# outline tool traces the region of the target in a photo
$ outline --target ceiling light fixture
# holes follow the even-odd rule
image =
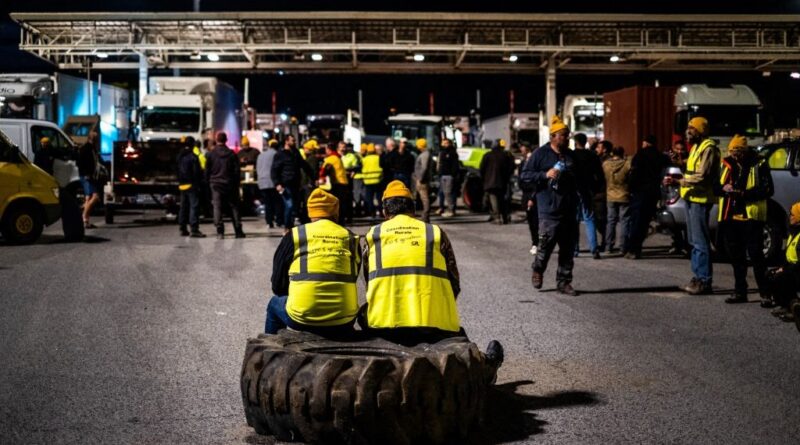
[[[206,55],[207,59],[212,62],[216,62],[220,60],[220,58],[219,54],[215,53],[209,53],[207,54]]]

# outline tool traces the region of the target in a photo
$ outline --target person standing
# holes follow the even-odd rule
[[[216,227],[217,239],[224,239],[223,210],[228,209],[231,215],[236,238],[245,238],[245,234],[242,229],[242,225],[239,210],[240,200],[239,196],[241,176],[240,164],[234,152],[227,147],[227,134],[220,130],[215,136],[216,145],[207,157],[206,179],[211,189],[214,223]]]
[[[420,153],[415,162],[414,177],[417,195],[422,203],[422,215],[421,219],[426,223],[430,223],[430,184],[433,172],[433,164],[429,150],[427,150],[427,141],[422,138],[416,140],[415,144]]]
[[[256,169],[259,191],[265,214],[265,221],[269,228],[274,228],[276,220],[279,226],[283,225],[281,217],[277,217],[282,209],[282,201],[280,196],[276,189],[271,175],[271,171],[275,156],[277,152],[278,141],[274,139],[270,139],[265,150],[259,156],[256,163]]]
[[[99,135],[96,128],[93,127],[89,132],[86,142],[78,148],[78,161],[77,161],[80,179],[84,192],[85,199],[82,217],[85,229],[93,229],[97,227],[90,222],[90,218],[92,210],[100,200],[97,180],[98,173],[99,155],[97,151]]]
[[[460,162],[456,151],[452,143],[449,139],[444,139],[441,145],[441,149],[438,156],[437,167],[437,173],[439,177],[439,204],[442,216],[447,217],[451,217],[455,216],[456,206],[456,180],[460,172]]]
[[[271,170],[271,177],[277,191],[282,196],[284,207],[284,213],[282,219],[285,232],[289,232],[294,225],[295,217],[300,211],[302,171],[310,178],[317,178],[316,174],[304,160],[295,145],[295,138],[291,135],[287,135],[284,140],[284,148],[276,153]]]
[[[356,180],[356,174],[360,172],[362,167],[361,158],[358,154],[354,152],[354,147],[352,143],[344,143],[340,142],[337,151],[340,157],[347,176],[347,192],[346,201],[341,203],[343,208],[341,210],[344,216],[344,221],[349,224],[353,223],[353,218],[355,210],[354,208],[357,203],[360,209],[360,200],[361,190],[363,183],[360,179]],[[359,183],[356,188],[356,181]]]
[[[711,255],[709,223],[709,215],[714,197],[714,185],[719,179],[720,152],[716,144],[709,136],[709,123],[705,118],[697,116],[689,120],[686,132],[686,140],[693,146],[688,159],[685,175],[681,180],[666,176],[663,181],[665,185],[680,184],[680,196],[687,202],[687,230],[689,243],[692,247],[691,258],[691,266],[693,277],[683,290],[692,295],[703,295],[712,293],[713,268],[710,255]]]
[[[199,223],[200,201],[199,192],[203,185],[203,179],[204,175],[198,158],[194,152],[194,138],[188,137],[184,142],[184,146],[179,155],[177,161],[177,172],[180,194],[180,205],[178,217],[179,230],[181,236],[190,236],[194,238],[204,238],[207,236],[199,231]],[[191,230],[187,230],[187,222]]]
[[[586,148],[587,138],[584,133],[578,133],[573,136],[575,145],[574,156],[576,168],[575,175],[577,180],[579,201],[578,208],[578,222],[583,221],[586,227],[586,232],[589,245],[589,250],[594,259],[600,259],[599,247],[597,237],[597,220],[594,208],[595,194],[605,195],[605,179],[600,159],[595,152]],[[576,233],[575,256],[578,256],[580,241],[580,236]]]
[[[381,184],[383,180],[383,171],[380,165],[380,157],[376,152],[380,145],[373,146],[372,144],[368,144],[365,155],[362,160],[362,180],[364,184],[365,194],[365,205],[368,217],[372,219],[377,217],[376,209],[378,211],[382,210],[381,201],[382,188]],[[378,203],[376,208],[376,199]]]
[[[390,151],[386,156],[386,167],[383,168],[385,172],[388,170],[391,176],[390,180],[399,180],[404,183],[407,187],[411,188],[412,177],[415,167],[415,161],[414,157],[409,151],[405,142],[401,142],[398,146]]]
[[[768,300],[766,276],[766,263],[763,251],[764,226],[767,220],[767,200],[774,194],[774,187],[768,163],[748,146],[746,137],[735,135],[731,140],[728,147],[729,156],[723,159],[720,179],[714,188],[715,194],[720,197],[718,216],[720,234],[732,265],[735,279],[735,289],[733,295],[725,300],[726,303],[743,303],[748,301],[747,265],[748,256],[752,265],[761,300]]]
[[[671,228],[672,245],[667,254],[674,255],[685,256],[688,249],[687,237],[685,227],[674,224]],[[688,154],[683,139],[677,139],[673,144],[671,149],[667,154],[670,160],[670,166],[679,168],[682,174],[685,171]]]
[[[557,278],[557,289],[559,293],[567,295],[579,295],[572,286],[574,259],[575,237],[577,233],[577,216],[578,194],[573,153],[568,147],[569,129],[558,116],[553,116],[550,127],[550,142],[542,146],[533,153],[531,160],[532,177],[535,184],[536,202],[539,214],[539,246],[533,263],[532,284],[535,289],[541,289],[543,282],[543,275],[555,246],[559,247]]]
[[[241,146],[237,153],[237,157],[240,163],[240,168],[246,179],[249,174],[252,178],[256,174],[255,170],[257,159],[260,154],[259,150],[251,146],[248,137],[243,135],[240,142]],[[258,184],[251,181],[246,181],[241,184],[242,192],[243,208],[248,214],[254,211],[255,207],[255,201],[259,194]]]
[[[630,232],[630,210],[629,206],[630,196],[628,182],[631,166],[629,160],[624,157],[624,148],[618,147],[612,151],[612,155],[602,164],[606,181],[607,213],[606,239],[605,243],[610,253],[615,251],[617,236],[617,224],[619,223],[622,229],[622,237],[623,255],[629,243]]]
[[[519,186],[522,192],[522,197],[521,201],[526,210],[526,219],[528,223],[532,246],[530,250],[531,255],[536,255],[539,243],[538,224],[539,226],[538,211],[536,204],[535,188],[536,188],[531,161],[534,151],[527,142],[522,144],[525,155],[524,161],[520,164],[518,176],[519,180]]]
[[[240,141],[241,147],[237,154],[237,158],[239,159],[241,167],[251,166],[255,166],[258,158],[260,154],[259,150],[251,146],[249,140],[246,136],[243,136]]]
[[[350,201],[349,197],[350,193],[348,186],[348,177],[339,153],[337,149],[330,145],[325,145],[326,155],[320,170],[319,183],[321,188],[329,190],[337,199],[339,203],[339,215],[338,223],[343,226],[346,222],[346,217],[344,211]],[[350,205],[351,210],[353,205]]]
[[[642,147],[631,160],[631,168],[629,186],[629,190],[631,194],[631,233],[629,238],[630,244],[625,248],[627,252],[624,258],[633,259],[641,259],[642,247],[650,229],[650,222],[654,219],[661,194],[661,179],[668,164],[668,159],[662,152],[657,149],[655,136],[648,135],[642,143]]]
[[[506,200],[506,194],[514,168],[514,163],[513,158],[506,153],[504,149],[505,144],[503,140],[497,140],[489,153],[485,154],[481,161],[479,169],[483,184],[484,191],[488,196],[491,209],[491,221],[495,224],[505,224],[509,222],[509,212]]]

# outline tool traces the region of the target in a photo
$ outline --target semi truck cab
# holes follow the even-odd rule
[[[724,151],[734,134],[746,135],[751,146],[762,146],[765,141],[761,113],[762,105],[757,95],[747,85],[731,85],[727,87],[713,87],[703,84],[689,84],[680,86],[675,96],[676,113],[675,118],[675,133],[680,135],[684,133],[689,120],[696,116],[702,116],[708,120],[710,127],[710,137],[718,141],[719,147]]]

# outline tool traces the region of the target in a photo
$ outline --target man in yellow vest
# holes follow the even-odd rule
[[[800,330],[800,302],[797,298],[797,293],[800,289],[800,264],[797,260],[800,256],[800,201],[791,206],[789,219],[790,225],[784,264],[780,268],[772,270],[768,273],[768,284],[769,292],[774,302],[778,307],[772,311],[772,314],[785,321],[794,321]]]
[[[729,156],[723,159],[720,180],[715,186],[715,194],[719,196],[719,208],[718,217],[721,239],[732,264],[735,280],[735,293],[724,301],[728,303],[743,303],[748,301],[747,264],[747,257],[750,257],[758,289],[763,301],[769,301],[766,291],[766,266],[763,250],[764,225],[767,220],[767,199],[773,195],[774,188],[769,167],[764,159],[759,157],[748,145],[746,137],[735,135],[731,140],[728,147]]]
[[[340,205],[339,224],[345,224],[348,214],[347,210],[349,205],[350,210],[349,215],[352,220],[352,201],[349,186],[349,179],[340,155],[336,149],[331,145],[326,145],[325,149],[326,155],[323,162],[320,173],[320,186],[329,190],[339,201]]]
[[[712,280],[713,274],[711,258],[709,223],[710,210],[715,199],[714,186],[719,180],[720,154],[715,142],[709,138],[709,122],[700,116],[690,119],[686,133],[687,142],[692,145],[684,177],[679,180],[669,177],[664,178],[664,185],[670,185],[677,182],[680,186],[680,195],[686,201],[687,211],[686,219],[687,223],[688,242],[692,246],[691,265],[693,276],[689,284],[682,289],[692,295],[706,295],[712,293]]]
[[[380,165],[380,157],[377,153],[375,146],[372,144],[368,144],[362,162],[361,178],[364,184],[364,190],[366,209],[368,217],[374,219],[376,216],[376,199],[377,201],[377,211],[382,210],[380,191],[383,178],[383,171]]]
[[[421,343],[432,343],[446,338],[466,335],[460,324],[456,298],[460,291],[459,275],[453,249],[445,233],[438,226],[414,219],[414,200],[411,192],[402,181],[395,180],[388,184],[383,196],[383,211],[386,221],[370,229],[366,236],[367,248],[365,252],[364,275],[367,285],[365,308],[361,311],[359,323],[363,328],[373,334],[394,342],[409,345]],[[487,360],[492,366],[499,367],[503,360],[503,347],[494,339],[487,348]]]
[[[272,335],[286,327],[327,336],[338,336],[350,334],[358,311],[356,280],[360,264],[358,237],[335,222],[339,213],[339,201],[332,195],[318,188],[309,195],[307,206],[311,223],[295,227],[283,237],[275,253],[273,261],[272,290],[274,295],[267,306],[265,332]]]

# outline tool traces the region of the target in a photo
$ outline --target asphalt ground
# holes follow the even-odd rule
[[[440,223],[454,244],[462,279],[459,310],[469,337],[483,348],[493,338],[503,342],[507,356],[490,399],[488,426],[470,438],[470,443],[539,443],[543,444],[678,443],[796,444],[800,435],[800,335],[793,325],[781,322],[759,307],[755,293],[750,304],[731,306],[722,303],[734,284],[729,264],[715,264],[715,296],[690,297],[677,288],[689,281],[689,260],[666,256],[669,240],[661,234],[649,237],[642,260],[628,260],[612,255],[596,261],[584,252],[576,261],[574,286],[583,294],[572,298],[555,293],[555,256],[538,293],[530,285],[529,237],[525,223],[500,226],[486,224],[484,215],[464,215]],[[270,293],[271,258],[282,232],[267,229],[261,219],[245,220],[246,240],[179,238],[176,225],[159,222],[158,213],[119,215],[117,224],[93,229],[86,243],[61,243],[59,226],[48,228],[37,245],[0,247],[0,444],[270,444],[272,439],[256,436],[245,423],[239,386],[239,373],[246,339],[263,330],[264,308]],[[354,226],[355,233],[365,234],[367,223]],[[211,234],[211,224],[201,226]]]

